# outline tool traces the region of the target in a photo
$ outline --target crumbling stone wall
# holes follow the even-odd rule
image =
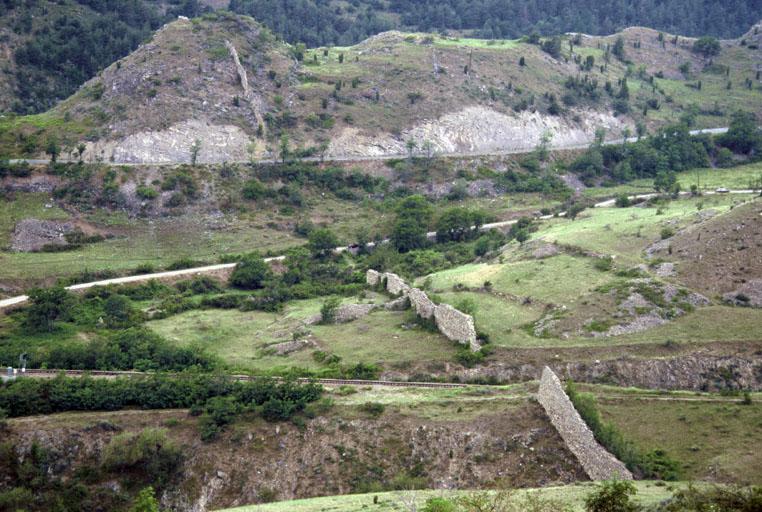
[[[447,304],[440,304],[435,307],[434,312],[434,317],[438,330],[449,339],[464,344],[468,344],[471,349],[475,351],[480,348],[476,340],[476,333],[472,316],[464,313]]]
[[[389,293],[393,295],[406,294],[411,289],[404,281],[401,277],[396,274],[387,272],[382,275],[386,280],[386,288]]]
[[[433,317],[436,306],[428,297],[426,293],[421,290],[413,287],[408,293],[408,297],[412,306],[415,310],[417,315],[426,319],[430,319]]]
[[[401,277],[393,273],[380,273],[374,270],[368,270],[366,274],[366,282],[373,287],[379,284],[382,280],[386,280],[386,292],[395,295],[402,295],[402,298],[407,298],[411,307],[415,309],[417,315],[425,319],[434,319],[439,330],[444,336],[453,341],[468,345],[473,352],[481,348],[477,340],[473,317],[461,312],[448,304],[437,305],[429,299],[424,291],[408,286]]]
[[[366,283],[370,286],[377,286],[382,278],[380,273],[374,270],[370,269],[366,273]]]
[[[634,478],[625,465],[602,447],[595,439],[592,432],[576,410],[571,401],[563,389],[560,381],[553,371],[547,365],[543,370],[537,399],[544,408],[549,418],[569,449],[577,458],[587,474],[593,480],[606,480],[614,478],[630,480]]]

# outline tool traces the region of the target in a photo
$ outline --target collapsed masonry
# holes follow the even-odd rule
[[[439,331],[447,338],[465,345],[467,344],[472,351],[476,351],[481,348],[477,341],[473,317],[458,310],[447,304],[438,305],[429,299],[425,291],[408,286],[401,277],[393,273],[380,273],[374,270],[368,270],[366,274],[366,283],[371,286],[377,286],[383,283],[387,292],[393,295],[400,295],[407,298],[411,306],[419,317],[429,320],[433,319]]]
[[[633,476],[624,464],[607,451],[596,441],[592,432],[577,411],[563,389],[560,381],[553,371],[547,365],[543,370],[537,399],[544,408],[551,422],[559,433],[569,449],[579,461],[588,476],[593,480],[607,480],[615,478],[628,480],[632,480]]]

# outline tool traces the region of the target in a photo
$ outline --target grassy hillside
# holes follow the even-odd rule
[[[52,138],[63,147],[65,156],[81,142],[116,140],[143,132],[174,129],[156,136],[170,139],[190,129],[193,134],[173,158],[187,160],[194,135],[210,150],[218,138],[230,137],[217,160],[245,159],[250,145],[254,155],[278,154],[281,135],[289,136],[291,148],[315,148],[328,143],[330,155],[405,153],[405,140],[412,137],[420,148],[428,139],[436,151],[467,151],[471,148],[509,148],[518,143],[533,145],[547,129],[555,134],[556,142],[590,140],[596,127],[609,127],[612,137],[625,127],[641,123],[650,129],[690,113],[698,127],[726,125],[728,116],[737,108],[759,114],[760,88],[754,65],[760,51],[754,44],[724,41],[718,56],[708,59],[693,51],[694,40],[640,28],[605,37],[564,37],[532,44],[527,41],[473,40],[418,33],[386,32],[350,47],[306,49],[281,43],[250,18],[215,12],[189,22],[177,20],[155,34],[151,41],[93,78],[73,96],[42,116],[3,119],[0,123],[0,154],[24,157],[43,153]],[[491,123],[529,123],[523,142],[511,140],[514,135],[484,134],[474,122],[492,119]],[[86,158],[124,158],[121,145],[89,145]],[[253,92],[247,98],[225,41],[236,47]],[[205,128],[190,128],[182,123],[191,120],[207,124]],[[624,48],[617,56],[610,52],[620,37]],[[628,95],[622,92],[622,80],[626,78]]]

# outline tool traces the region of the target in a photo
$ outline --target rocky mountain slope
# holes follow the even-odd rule
[[[454,39],[428,34],[382,33],[352,47],[309,49],[280,42],[251,18],[218,12],[191,20],[181,18],[167,25],[132,54],[110,66],[46,115],[0,121],[0,152],[16,156],[40,155],[54,138],[68,155],[81,143],[87,143],[86,159],[120,162],[189,162],[196,139],[198,162],[218,162],[279,155],[284,146],[308,154],[323,153],[333,157],[361,157],[392,154],[489,152],[533,148],[545,135],[553,146],[588,144],[598,128],[605,128],[610,138],[634,132],[636,124],[653,128],[689,113],[700,126],[723,126],[729,113],[740,107],[760,114],[760,85],[755,73],[762,60],[754,28],[744,40],[723,41],[720,55],[709,59],[693,51],[694,40],[643,29],[630,29],[610,37],[572,36],[532,44],[523,41]]]

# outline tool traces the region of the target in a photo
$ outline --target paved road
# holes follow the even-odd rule
[[[185,269],[144,274],[108,279],[68,286],[66,289],[73,291],[81,290],[99,286],[103,286],[141,282],[153,279],[164,279],[178,276],[195,275],[230,269],[234,267],[236,263],[226,263]],[[15,306],[25,303],[29,298],[26,294],[1,300],[0,301],[0,311]],[[485,224],[481,226],[481,230],[497,229],[507,227],[517,223],[516,219]],[[612,207],[615,203],[615,198],[593,204],[593,208]],[[749,189],[741,189],[737,190],[729,190],[726,194],[753,194],[761,191]],[[629,196],[630,199],[647,199],[657,196],[654,193]],[[264,258],[268,262],[285,260],[285,255]],[[333,249],[338,253],[350,250],[346,245]],[[537,216],[537,220],[548,220],[554,218],[554,215]],[[427,232],[428,238],[435,238],[437,232]],[[704,195],[722,194],[714,191],[706,191]],[[556,215],[562,218],[567,212],[561,212]],[[689,195],[691,192],[681,192],[680,195]],[[371,242],[367,246],[372,247],[376,245]],[[388,239],[381,242],[386,243]]]
[[[383,161],[403,158],[407,158],[408,154],[385,154],[387,155],[367,156],[354,155],[344,156],[333,156],[325,158],[317,157],[307,157],[299,160],[306,162],[348,162]],[[525,154],[533,152],[534,148],[519,149],[488,152],[452,152],[436,153],[437,157],[457,158],[461,157],[502,156]],[[146,165],[157,166],[172,166],[188,162],[103,162],[111,165],[130,166],[142,166]],[[590,143],[582,144],[559,145],[550,147],[550,151],[579,150],[587,149]],[[691,130],[691,135],[706,134],[722,134],[728,131],[727,127]],[[25,161],[31,164],[40,165],[46,165],[50,163],[50,159],[11,159],[10,163],[19,163]],[[270,158],[257,160],[257,163],[266,164],[280,163],[280,160]],[[604,145],[614,145],[624,143],[624,139],[605,140]],[[249,163],[250,160],[237,161],[232,160],[227,163]],[[629,137],[626,142],[636,142],[638,137]],[[59,162],[77,162],[77,160],[58,159]]]

